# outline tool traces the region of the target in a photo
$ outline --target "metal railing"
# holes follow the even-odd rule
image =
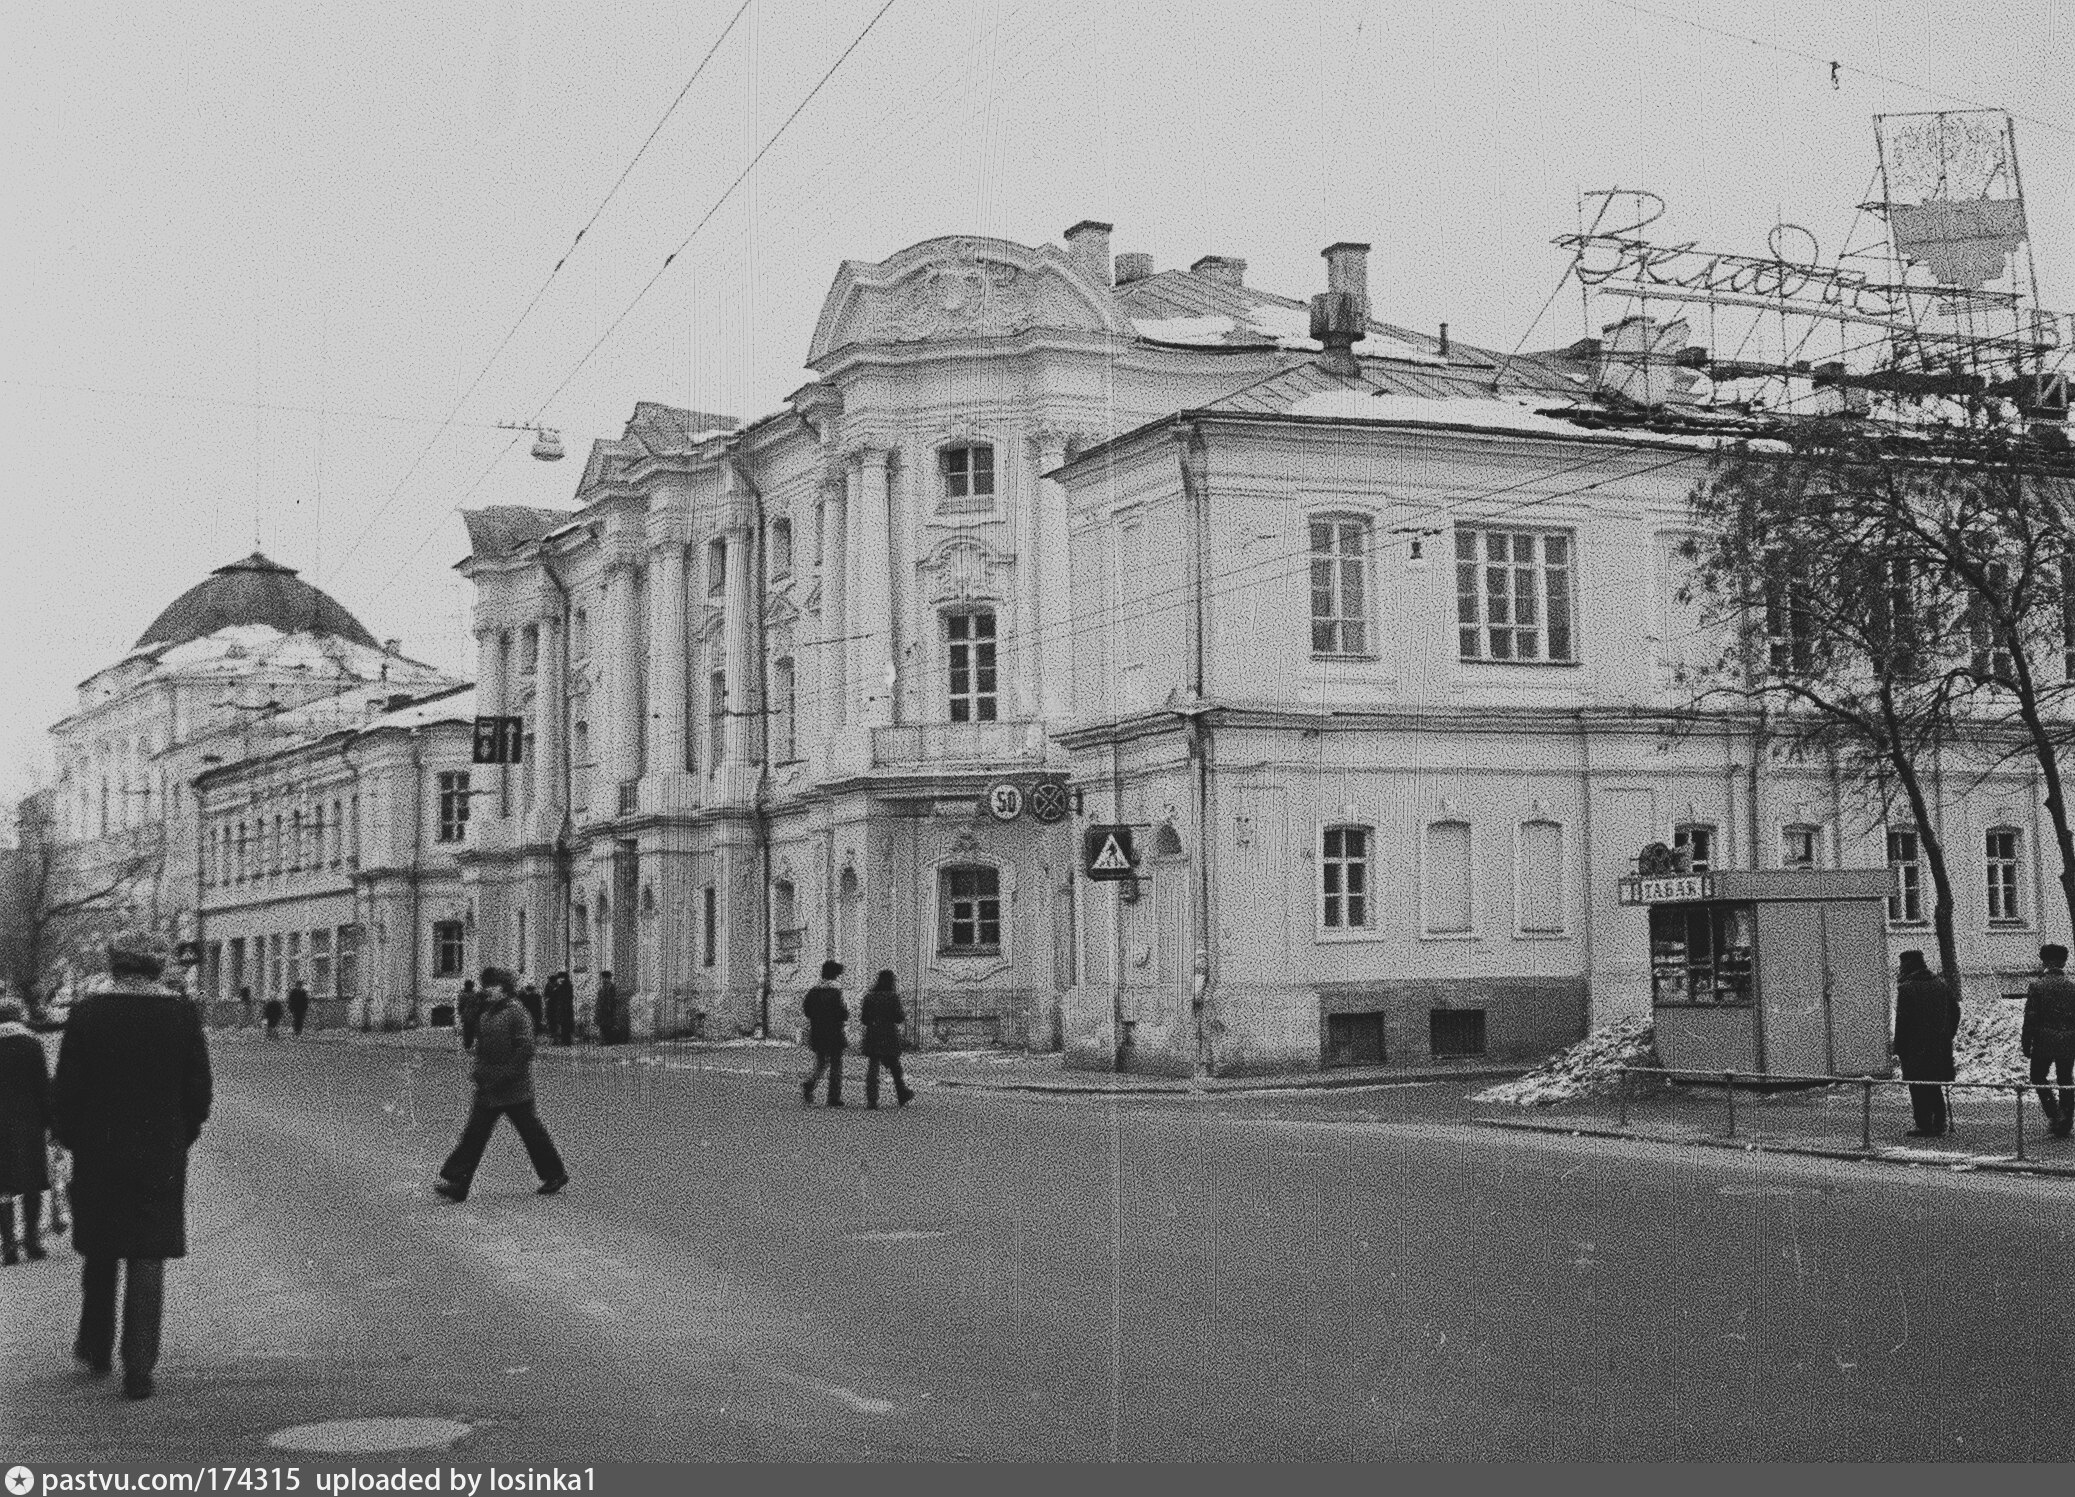
[[[1725,1094],[1726,1137],[1737,1137],[1737,1089],[1740,1084],[1758,1083],[1766,1086],[1860,1088],[1861,1097],[1861,1151],[1873,1151],[1872,1118],[1874,1088],[1934,1085],[1947,1090],[1968,1090],[2012,1093],[2014,1158],[2025,1161],[2025,1119],[2027,1094],[2052,1086],[2027,1080],[1975,1081],[1927,1081],[1888,1077],[1811,1075],[1688,1070],[1625,1066],[1620,1068],[1618,1127],[1628,1128],[1633,1077],[1654,1076],[1668,1082],[1721,1086]]]

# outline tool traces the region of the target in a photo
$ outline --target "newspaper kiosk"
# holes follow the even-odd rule
[[[1886,934],[1886,902],[1893,890],[1892,869],[1792,869],[1646,873],[1621,879],[1620,904],[1645,907],[1650,925],[1653,1018],[1659,1059],[1669,1070],[1792,1076],[1885,1074],[1888,1069],[1890,982]]]

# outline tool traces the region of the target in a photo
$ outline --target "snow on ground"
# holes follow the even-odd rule
[[[1545,1106],[1561,1102],[1613,1095],[1619,1088],[1621,1066],[1656,1067],[1653,1025],[1639,1017],[1619,1021],[1596,1031],[1527,1074],[1476,1093],[1472,1101],[1528,1106]]]
[[[1978,1002],[1963,1002],[1960,1027],[1955,1038],[1956,1079],[1963,1081],[2017,1081],[2028,1076],[2028,1066],[2019,1049],[2023,1004],[1999,998]]]

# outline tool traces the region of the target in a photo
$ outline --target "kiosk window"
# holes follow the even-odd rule
[[[1752,985],[1755,920],[1749,904],[1653,905],[1651,919],[1653,1006],[1747,1004],[1755,1000]]]

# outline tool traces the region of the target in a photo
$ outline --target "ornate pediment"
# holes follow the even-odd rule
[[[933,606],[980,600],[1003,600],[1010,594],[1009,575],[1016,562],[1013,557],[1000,554],[972,533],[958,533],[938,543],[917,564],[921,586]]]
[[[807,358],[811,365],[843,347],[950,339],[1005,337],[1037,328],[1131,336],[1132,330],[1107,288],[1096,286],[1056,247],[1031,248],[992,238],[959,237],[924,241],[880,263],[845,262],[825,302]]]

